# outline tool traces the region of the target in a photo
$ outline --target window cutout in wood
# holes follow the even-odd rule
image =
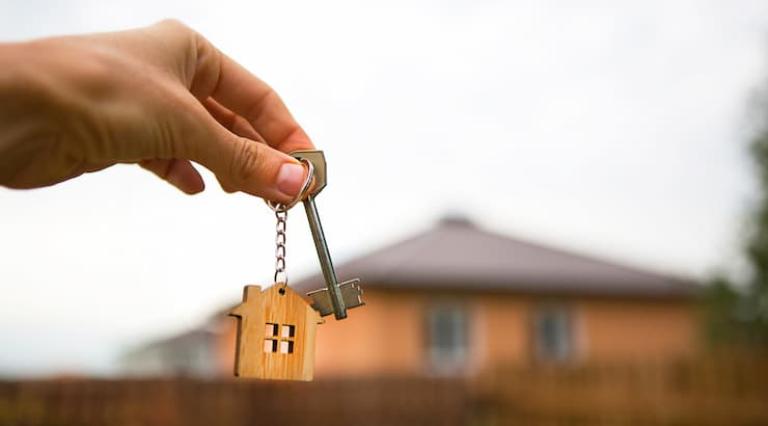
[[[278,341],[274,339],[265,339],[264,342],[264,352],[268,353],[272,353],[277,352],[278,346]]]
[[[285,354],[289,354],[293,353],[293,348],[294,342],[292,341],[280,341],[280,353]]]
[[[281,338],[293,338],[295,335],[295,326],[293,325],[282,325],[281,328]]]
[[[268,337],[277,337],[278,329],[278,324],[274,323],[266,323],[265,330],[265,336]]]

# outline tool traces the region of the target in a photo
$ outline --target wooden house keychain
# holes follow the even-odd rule
[[[236,376],[266,379],[313,380],[316,326],[324,321],[320,317],[333,314],[337,320],[347,318],[347,310],[363,305],[362,294],[358,278],[338,284],[323,232],[314,198],[326,186],[326,164],[322,151],[297,151],[290,154],[307,167],[307,177],[297,198],[288,205],[266,202],[274,210],[277,220],[275,284],[263,290],[260,286],[248,285],[243,289],[243,302],[231,310],[230,315],[236,317],[238,321],[234,372]],[[310,302],[289,287],[285,267],[286,224],[288,211],[299,201],[303,202],[325,281],[327,287],[307,293]]]

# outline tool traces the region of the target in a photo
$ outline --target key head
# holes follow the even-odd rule
[[[314,184],[309,194],[314,195],[318,194],[326,185],[326,162],[324,156],[323,151],[319,150],[302,150],[300,151],[295,151],[290,154],[293,157],[299,160],[305,159],[313,164],[314,168]]]

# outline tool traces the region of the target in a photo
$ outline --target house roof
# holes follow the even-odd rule
[[[137,356],[155,350],[161,350],[164,348],[185,348],[198,345],[197,342],[214,340],[217,336],[217,332],[206,325],[198,328],[186,331],[166,337],[160,338],[142,343],[141,345],[127,351],[123,354],[123,358],[129,358],[133,356]]]
[[[693,282],[639,269],[486,231],[462,218],[446,218],[431,229],[337,266],[337,275],[340,280],[361,277],[363,288],[440,289],[509,291],[526,293],[575,294],[615,296],[686,297],[694,295],[700,287]],[[295,288],[305,291],[325,286],[322,277],[319,273],[295,284]]]

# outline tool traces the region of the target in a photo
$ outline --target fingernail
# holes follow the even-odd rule
[[[279,191],[291,197],[297,196],[300,190],[304,180],[305,169],[301,164],[285,163],[279,169],[277,177],[277,187]]]

